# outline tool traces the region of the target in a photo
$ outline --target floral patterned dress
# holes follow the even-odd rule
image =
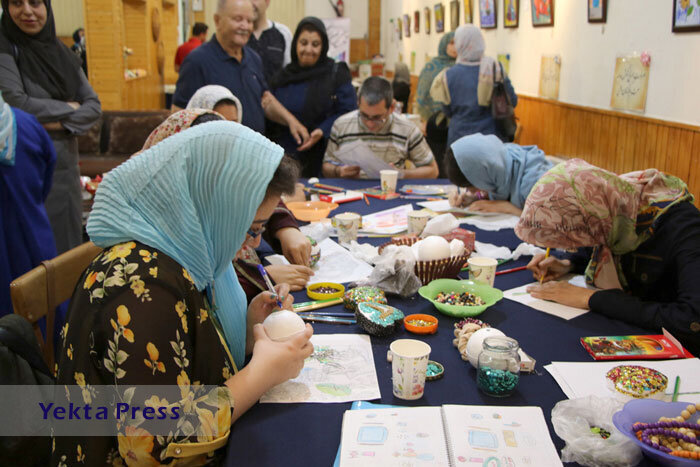
[[[54,437],[52,452],[52,465],[198,465],[221,460],[229,433],[233,403],[224,382],[233,374],[235,367],[204,294],[196,289],[188,272],[167,255],[143,244],[131,241],[104,250],[85,271],[73,295],[57,358],[57,386],[65,386],[65,397],[78,404],[88,404],[99,396],[98,391],[110,386],[124,402],[143,407],[178,409],[186,415],[168,435],[153,435],[148,430],[148,422],[117,422],[118,437]],[[179,389],[179,396],[170,401],[147,392],[146,385],[168,385]],[[76,394],[68,390],[69,384],[80,389]],[[206,389],[198,384],[215,386]]]

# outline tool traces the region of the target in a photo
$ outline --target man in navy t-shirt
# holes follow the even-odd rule
[[[249,0],[225,0],[218,2],[217,10],[214,16],[216,33],[210,41],[197,48],[188,55],[182,65],[173,98],[173,111],[185,108],[192,95],[202,86],[216,84],[224,86],[231,90],[240,100],[243,108],[243,124],[262,134],[265,132],[265,117],[280,124],[288,126],[291,134],[300,145],[310,137],[307,129],[289,112],[283,107],[269,91],[264,75],[262,62],[259,56],[246,45],[252,32],[254,15],[253,7]]]

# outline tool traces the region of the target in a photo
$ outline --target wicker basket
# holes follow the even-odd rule
[[[424,261],[417,261],[415,267],[415,273],[424,286],[436,279],[441,279],[445,278],[452,279],[457,277],[466,263],[471,253],[468,249],[463,255],[440,260]],[[410,246],[418,241],[418,237],[412,236],[403,236],[405,237],[395,238],[379,247],[379,253],[381,254],[384,248],[390,245],[405,246]]]

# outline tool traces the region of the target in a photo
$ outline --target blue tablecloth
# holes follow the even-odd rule
[[[439,313],[430,302],[418,296],[407,300],[389,296],[389,303],[406,313],[429,313],[439,318],[438,333],[422,337],[402,330],[387,338],[371,338],[375,364],[382,398],[373,402],[406,406],[438,406],[442,404],[536,406],[542,407],[555,446],[560,451],[564,444],[553,431],[550,419],[552,406],[566,397],[555,381],[543,367],[552,361],[592,361],[579,342],[581,336],[642,334],[650,331],[593,313],[588,313],[569,321],[544,313],[506,299],[487,309],[479,318],[519,341],[522,349],[536,360],[536,373],[522,374],[516,393],[506,398],[495,398],[484,395],[476,388],[475,371],[468,362],[463,361],[452,343],[455,319]],[[233,466],[331,466],[334,460],[340,439],[343,412],[350,408],[350,403],[331,404],[256,404],[234,424],[228,446],[227,464]],[[445,376],[437,381],[426,383],[425,396],[418,401],[405,401],[392,396],[391,365],[386,359],[388,345],[397,338],[421,338],[433,348],[430,358],[444,364]],[[417,201],[410,199],[380,200],[372,198],[369,206],[363,201],[344,203],[330,215],[352,210],[364,215],[405,204]],[[475,231],[477,240],[514,249],[521,242],[510,229],[493,232],[482,231],[467,225],[462,227]],[[495,287],[505,290],[533,281],[529,270],[496,276]],[[364,333],[360,326],[314,323],[315,334],[348,333]],[[377,181],[328,179],[322,182],[351,189],[365,188],[377,185]],[[398,184],[444,184],[447,180],[403,180]],[[526,265],[531,256],[503,264],[499,270]],[[359,241],[377,245],[387,242],[387,238],[360,238]],[[308,301],[305,292],[294,293],[296,301]],[[341,311],[340,305],[323,311]]]

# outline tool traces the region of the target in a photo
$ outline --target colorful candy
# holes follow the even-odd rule
[[[473,306],[482,305],[485,303],[481,297],[468,292],[459,293],[451,292],[441,292],[436,296],[435,300],[441,303],[450,305],[461,306]]]

